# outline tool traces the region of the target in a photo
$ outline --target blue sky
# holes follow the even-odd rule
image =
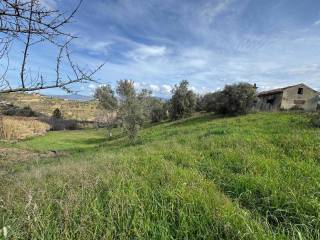
[[[268,89],[303,82],[320,91],[320,0],[315,0],[84,0],[73,24],[67,28],[80,37],[72,45],[74,58],[79,62],[88,66],[94,66],[102,62],[106,63],[104,68],[96,75],[100,82],[115,85],[118,79],[131,79],[135,81],[137,88],[149,88],[158,96],[168,96],[173,85],[184,79],[188,79],[192,88],[199,93],[203,93],[221,88],[226,84],[244,81],[257,84],[260,90]],[[55,56],[49,47],[44,50],[37,47],[33,52],[33,64],[50,76],[49,68],[54,62]],[[73,0],[41,0],[46,6],[70,11],[77,1]],[[90,95],[97,84],[73,86],[81,94]],[[59,90],[45,91],[51,94],[61,94]]]

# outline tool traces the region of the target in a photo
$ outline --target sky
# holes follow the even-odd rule
[[[106,63],[96,76],[99,83],[72,86],[83,95],[91,95],[96,87],[102,84],[116,85],[118,79],[133,79],[138,89],[145,88],[152,90],[155,96],[168,97],[173,86],[184,79],[189,81],[191,89],[200,94],[218,90],[229,84],[240,82],[256,83],[260,91],[300,83],[304,83],[320,91],[320,0],[315,0],[85,0],[71,25],[65,29],[79,36],[72,44],[73,57],[76,61],[88,67],[93,67],[101,63]],[[52,67],[56,58],[52,49],[40,46],[33,48],[31,64],[51,77]],[[40,0],[48,8],[70,11],[77,5],[77,0]],[[49,90],[46,94],[61,94],[61,90]],[[16,50],[15,55],[17,63],[21,58],[20,51]],[[10,74],[13,78],[14,71]]]

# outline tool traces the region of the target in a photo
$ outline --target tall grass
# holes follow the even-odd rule
[[[307,116],[301,114],[279,113],[262,113],[239,117],[219,119],[215,116],[207,115],[178,122],[161,124],[141,131],[140,140],[134,145],[129,145],[127,140],[116,134],[111,141],[103,142],[100,131],[55,132],[44,136],[19,143],[15,146],[44,151],[54,149],[67,151],[70,155],[59,159],[44,159],[40,161],[30,160],[28,164],[13,163],[0,178],[3,187],[0,190],[0,226],[10,226],[8,236],[14,239],[320,239],[320,197],[319,193],[320,171],[320,148],[319,144],[320,130],[312,127]]]
[[[34,136],[41,135],[48,131],[51,128],[48,124],[41,122],[35,118],[15,117],[11,117],[5,116],[7,117],[1,117],[0,115],[0,139],[11,140],[19,140]]]

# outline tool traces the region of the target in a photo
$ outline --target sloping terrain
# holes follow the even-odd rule
[[[320,239],[320,130],[311,127],[307,116],[303,114],[275,113],[260,113],[231,118],[219,118],[213,115],[206,115],[176,122],[165,123],[144,129],[135,145],[131,145],[118,133],[109,141],[105,140],[103,130],[95,130],[55,132],[11,145],[15,148],[44,153],[50,151],[64,152],[67,156],[55,158],[46,157],[40,160],[14,161],[4,166],[0,178],[0,227],[9,225],[9,236],[13,239]]]
[[[14,105],[19,107],[23,107],[30,106],[36,112],[43,114],[48,117],[52,116],[53,111],[57,108],[61,110],[63,115],[65,119],[70,119],[82,121],[93,121],[96,116],[97,105],[95,101],[80,101],[66,100],[58,98],[48,97],[41,95],[37,94],[15,93],[10,93],[8,94],[1,94],[0,98],[0,102],[10,103]]]

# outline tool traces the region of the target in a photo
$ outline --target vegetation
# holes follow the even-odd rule
[[[25,117],[11,117],[5,116],[1,117],[0,115],[0,139],[11,140],[19,140],[34,136],[41,135],[45,134],[50,128],[49,124],[42,122],[35,118]]]
[[[10,116],[31,117],[33,117],[37,116],[36,112],[33,111],[30,106],[19,107],[12,104],[5,105],[7,106],[2,107],[0,114],[2,113],[3,115]]]
[[[320,112],[317,112],[317,114],[314,114],[311,118],[311,122],[314,127],[320,128]]]
[[[190,90],[188,88],[189,83],[185,80],[182,80],[179,85],[176,85],[172,91],[172,97],[170,103],[171,103],[171,107],[170,111],[172,120],[175,120],[187,117],[191,115],[194,111],[196,106],[196,95]]]
[[[53,112],[52,117],[57,119],[61,119],[62,118],[62,114],[59,108],[56,108]]]
[[[142,100],[138,98],[136,91],[134,88],[134,82],[129,80],[123,80],[118,82],[117,93],[119,95],[120,99],[119,109],[119,113],[118,118],[119,116],[121,126],[124,132],[132,143],[135,140],[138,132],[144,121],[145,115]]]
[[[51,117],[54,110],[58,107],[63,114],[64,119],[68,120],[89,121],[93,121],[95,118],[97,110],[97,102],[93,101],[82,102],[69,100],[69,101],[61,99],[48,97],[37,94],[15,93],[8,94],[1,94],[0,101],[4,101],[12,104],[13,108],[15,106],[21,109],[25,107],[32,106],[32,110],[35,112],[48,117]],[[1,110],[1,104],[0,107]]]
[[[243,116],[218,119],[215,115],[208,114],[184,120],[159,124],[141,131],[139,139],[134,146],[128,143],[119,130],[109,142],[105,140],[103,130],[95,130],[55,132],[11,145],[11,147],[33,151],[53,151],[61,152],[61,157],[36,160],[32,158],[25,162],[13,161],[1,169],[0,180],[0,228],[6,227],[9,239],[320,239],[320,207],[319,189],[320,171],[319,162],[320,150],[318,146],[320,130],[313,128],[310,124],[308,115],[295,113],[259,113]]]
[[[116,97],[115,92],[111,87],[110,85],[105,85],[100,87],[99,86],[96,90],[95,88],[94,98],[98,100],[99,102],[100,107],[108,111],[112,111],[116,110],[118,106],[118,102]]]
[[[166,109],[165,108],[165,104],[160,101],[158,101],[154,103],[151,109],[150,116],[152,124],[153,123],[160,122],[166,119],[167,117]]]
[[[217,104],[221,95],[219,94],[222,94],[218,91],[219,92],[208,93],[203,96],[201,103],[201,109],[207,112],[216,112],[218,108],[217,109]]]
[[[0,71],[0,93],[24,92],[41,90],[46,89],[59,88],[67,92],[71,92],[70,85],[95,82],[94,75],[104,65],[100,65],[93,69],[88,69],[88,67],[82,67],[72,60],[70,48],[72,46],[71,42],[77,37],[73,33],[67,31],[66,26],[71,23],[73,18],[78,11],[83,0],[81,0],[69,14],[65,10],[63,11],[57,8],[54,9],[38,0],[25,0],[21,1],[13,0],[0,1],[1,14],[0,57],[0,61],[4,61],[7,63],[2,63],[3,67]],[[43,76],[43,72],[39,69],[35,72],[31,59],[37,56],[30,50],[37,45],[41,48],[43,46],[45,50],[49,48],[56,52],[51,59],[56,59],[56,63],[52,67],[55,71],[55,76]],[[10,61],[5,59],[12,55],[12,52],[21,52],[20,56],[21,64],[14,67],[19,69],[16,77],[8,77],[7,71],[11,68]],[[20,57],[17,53],[15,57]]]
[[[144,89],[138,93],[134,87],[134,82],[130,80],[120,80],[115,91],[113,91],[110,85],[103,86],[96,89],[95,93],[95,97],[99,102],[100,107],[105,111],[100,112],[96,119],[100,122],[104,122],[107,126],[109,130],[109,135],[111,138],[111,130],[114,126],[117,119],[119,124],[122,127],[123,131],[128,137],[132,143],[136,138],[137,134],[143,123],[148,121],[150,119],[152,110],[154,109],[154,106],[158,105],[158,101],[151,96],[151,91]],[[116,91],[117,96],[115,94]]]
[[[222,91],[218,91],[213,93],[206,94],[203,98],[202,105],[203,105],[203,109],[209,112],[217,112],[215,113],[234,115],[246,114],[250,112],[254,106],[257,100],[256,97],[256,90],[253,85],[246,83],[237,83],[239,84],[227,85]]]

